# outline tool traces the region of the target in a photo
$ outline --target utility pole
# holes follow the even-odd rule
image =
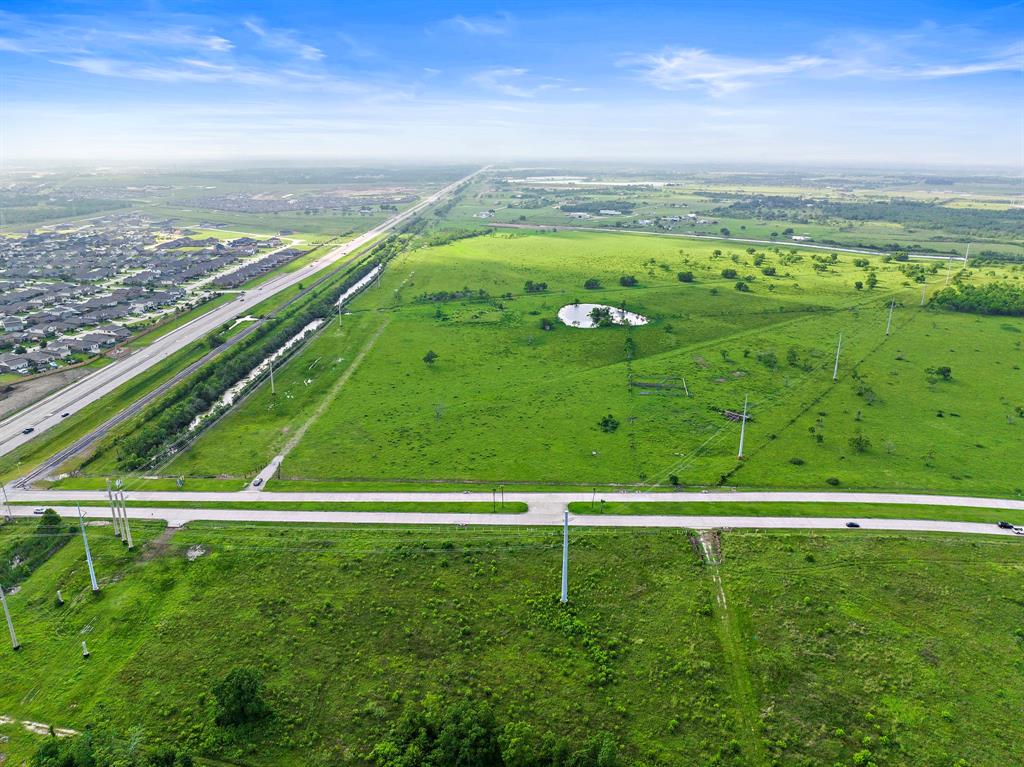
[[[91,583],[91,587],[94,594],[98,594],[100,590],[96,578],[90,550],[85,525],[80,506],[78,504],[78,511],[81,531],[83,539],[87,562]]]
[[[496,494],[497,492],[495,488],[492,488],[492,513],[496,512]]]
[[[81,644],[82,644],[82,654],[83,658],[89,658],[90,654],[87,648],[86,642],[84,639]]]
[[[887,322],[885,335],[888,336],[890,335],[891,325],[893,313],[894,305],[894,297],[891,301]]]
[[[838,371],[838,367],[841,347],[842,335],[840,331],[838,340],[835,361],[833,376],[833,382],[837,382]]]
[[[13,515],[11,511],[9,502],[7,497],[5,484],[0,480],[0,489],[2,489],[4,499],[5,511],[5,519],[9,522],[13,522]]]
[[[561,592],[560,603],[565,604],[568,600],[568,557],[569,535],[569,511],[564,509],[563,528],[563,542],[562,563]]]
[[[743,449],[745,434],[745,427],[747,419],[748,395],[745,395],[744,407],[741,425],[741,431],[739,444],[738,457],[739,459],[743,459]]]
[[[274,379],[273,364],[271,360],[269,364],[270,375],[270,379],[272,391],[272,395],[276,395],[276,391]]]
[[[922,284],[922,292],[920,306],[924,306],[926,298],[926,288],[927,288],[926,284]]]
[[[121,537],[120,523],[118,517],[118,513],[116,509],[109,479],[106,479],[106,487],[112,516],[114,532],[115,537],[120,539]]]
[[[504,489],[503,485],[500,485],[499,487],[501,506],[502,512],[504,509]]]
[[[969,255],[971,246],[970,242],[967,247],[964,259],[963,269],[967,269],[969,262]]]
[[[944,287],[948,287],[950,279],[951,273],[952,255],[947,260],[947,269]]]
[[[690,395],[688,391],[687,385],[685,381],[685,377],[681,377],[681,378],[685,394],[688,398]]]
[[[128,519],[123,489],[119,491],[122,516],[122,523],[126,539],[127,546],[129,551],[134,549],[133,539]]]
[[[6,620],[12,644],[12,649],[17,650],[20,648],[13,625],[6,599],[3,586],[0,584],[0,600]]]

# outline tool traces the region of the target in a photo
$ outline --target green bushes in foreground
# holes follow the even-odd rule
[[[549,731],[542,735],[525,722],[508,723],[501,729],[493,712],[486,704],[467,701],[447,703],[432,695],[421,703],[407,706],[400,718],[374,747],[369,756],[378,767],[447,767],[457,765],[480,767],[618,767],[622,765],[615,740],[607,734],[596,734],[579,744]]]
[[[67,542],[73,534],[73,530],[65,524],[58,514],[52,509],[47,508],[33,532],[17,540],[0,554],[0,586],[8,588],[24,580],[40,565]]]

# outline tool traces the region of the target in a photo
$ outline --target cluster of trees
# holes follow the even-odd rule
[[[380,244],[371,252],[374,256],[352,272],[338,287],[313,292],[310,297],[258,329],[248,339],[229,351],[213,365],[204,366],[183,384],[174,389],[145,412],[142,417],[143,427],[117,439],[117,462],[121,469],[131,471],[147,466],[179,437],[196,417],[208,411],[227,390],[251,372],[256,365],[283,345],[313,320],[330,316],[333,312],[338,297],[378,265],[391,258],[410,243],[408,236],[396,235]]]
[[[419,296],[416,300],[422,302],[446,302],[473,298],[480,299],[489,299],[490,295],[485,289],[472,289],[466,286],[462,290],[450,291],[439,291],[432,293],[425,293]]]
[[[588,317],[599,327],[610,327],[615,325],[610,308],[605,306],[597,306],[590,311]]]
[[[27,535],[12,543],[0,555],[0,583],[4,587],[9,587],[21,582],[65,544],[73,536],[73,529],[66,525],[58,514],[52,509],[46,509],[39,521],[32,535]]]
[[[492,234],[494,230],[481,228],[462,228],[458,229],[443,229],[435,231],[428,235],[422,238],[423,244],[431,247],[445,245],[459,240]]]
[[[545,282],[535,282],[532,280],[526,280],[524,287],[524,291],[527,293],[545,292],[548,288],[548,284]]]
[[[87,732],[72,738],[50,737],[40,745],[29,761],[31,767],[193,767],[193,759],[188,753],[168,747],[149,747],[142,743],[138,732],[133,732],[125,736],[110,730],[103,729]]]
[[[609,200],[601,201],[597,201],[565,203],[560,206],[562,211],[569,213],[570,212],[597,213],[602,210],[615,210],[625,214],[631,214],[635,208],[635,203],[625,200]]]
[[[695,278],[692,271],[681,271],[677,273],[677,278],[680,282],[689,283],[693,282]]]
[[[991,315],[1024,316],[1024,290],[1005,282],[991,283],[982,286],[966,285],[945,288],[934,295],[931,300],[931,304],[963,312]]]
[[[428,697],[424,702],[409,705],[383,738],[374,746],[368,757],[378,767],[563,767],[622,767],[616,741],[608,734],[596,734],[582,741],[548,732],[540,734],[527,723],[515,722],[500,727],[489,705],[469,701],[445,702],[436,697]]]
[[[619,280],[619,284],[624,287],[632,287],[638,285],[638,279],[633,275],[622,275]]]
[[[584,288],[590,290],[597,290],[602,288],[602,285],[599,279],[595,278],[589,278],[584,284]]]

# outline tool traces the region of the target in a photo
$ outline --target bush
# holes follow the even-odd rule
[[[635,276],[631,275],[624,275],[620,277],[619,282],[620,285],[626,287],[632,287],[638,285],[638,281]]]
[[[735,282],[735,289],[740,292],[750,292],[750,287],[746,282],[742,281]]]
[[[689,283],[694,282],[694,275],[692,271],[682,271],[677,273],[677,278],[680,282]]]
[[[804,465],[805,463],[804,459],[798,457],[794,457],[789,459],[789,463],[798,466]]]
[[[609,414],[600,420],[599,425],[603,432],[610,433],[616,431],[619,426],[619,421],[611,414]]]
[[[837,486],[840,484],[840,480],[835,477],[830,477],[826,479],[826,483],[832,486]]]
[[[602,285],[599,279],[595,278],[589,278],[584,284],[585,289],[592,290],[598,290],[602,288]]]
[[[269,715],[270,711],[262,696],[262,681],[258,672],[250,667],[239,667],[231,671],[221,682],[214,686],[213,693],[216,700],[215,723],[221,726],[237,726],[260,721]]]
[[[721,271],[721,276],[726,279],[736,279],[738,272],[734,269],[730,268],[726,268]]]

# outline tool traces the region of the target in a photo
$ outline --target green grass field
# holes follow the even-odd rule
[[[152,523],[135,522],[136,553],[128,554],[105,525],[88,527],[102,594],[90,594],[80,538],[74,538],[8,598],[23,649],[0,649],[0,715],[80,730],[101,723],[241,765],[365,763],[365,754],[407,703],[430,693],[491,701],[500,722],[519,722],[581,738],[596,732],[611,732],[625,754],[647,765],[843,765],[960,764],[999,767],[1015,761],[1014,720],[1024,701],[1020,680],[1021,566],[1017,542],[951,536],[741,532],[706,538],[713,564],[705,565],[685,531],[573,530],[569,607],[558,607],[559,530],[194,524],[173,534]],[[211,723],[211,686],[237,665],[252,665],[263,674],[273,718],[238,742]],[[11,725],[2,726],[16,737],[0,747],[17,764],[38,741]],[[32,532],[32,520],[0,528],[0,547]],[[92,657],[81,659],[81,640],[87,640]],[[54,605],[58,587],[68,603]]]
[[[160,471],[191,476],[251,477],[280,452],[287,453],[276,488],[403,482],[407,487],[428,487],[460,481],[532,485],[666,485],[673,474],[684,485],[730,484],[755,487],[868,488],[1015,496],[1022,486],[1011,467],[1019,433],[1021,320],[942,313],[920,306],[921,287],[875,257],[879,288],[855,290],[853,284],[868,274],[845,255],[825,271],[813,270],[812,254],[776,253],[651,237],[581,233],[502,233],[409,252],[390,265],[382,281],[351,304],[352,313],[336,320],[280,371],[276,396],[265,385]],[[644,327],[541,330],[541,319],[553,320],[560,306],[577,301],[627,306],[652,320]],[[722,416],[724,410],[741,411],[745,395],[752,403],[743,461],[736,461],[740,425]],[[417,300],[424,293],[484,289],[491,298],[437,302]],[[747,293],[737,291],[721,270],[756,276]],[[630,388],[630,381],[679,385],[684,379],[690,396],[678,389]],[[838,333],[844,334],[838,383],[831,382]],[[1017,270],[973,272],[975,282],[1017,274]],[[620,423],[615,433],[604,433],[597,423],[609,413]],[[523,293],[526,280],[548,283],[546,293]],[[896,302],[891,336],[885,336],[889,300]],[[952,380],[936,379],[929,369],[951,366]],[[618,286],[622,274],[636,275],[639,287]],[[942,271],[927,280],[929,293],[943,285]],[[693,271],[695,282],[679,283],[676,271]],[[602,290],[584,290],[588,278],[600,279]],[[421,359],[429,349],[440,355],[430,367]],[[849,443],[856,434],[864,437],[860,452]]]

